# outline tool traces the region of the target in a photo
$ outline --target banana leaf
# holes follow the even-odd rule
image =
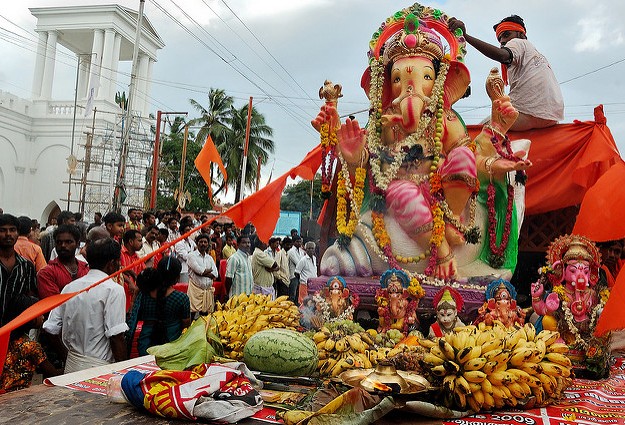
[[[189,328],[175,341],[161,345],[151,347],[147,349],[148,353],[154,355],[158,366],[164,370],[184,370],[202,363],[210,363],[215,356],[223,355],[223,348],[218,336],[211,331],[206,318],[202,316],[191,324]]]

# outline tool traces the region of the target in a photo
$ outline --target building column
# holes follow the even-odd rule
[[[151,107],[151,97],[150,99],[151,92],[152,80],[153,66],[155,61],[153,58],[149,58],[148,62],[148,66],[146,86],[145,92],[146,100],[144,110],[144,115],[147,117],[149,114]]]
[[[120,53],[121,45],[121,35],[116,32],[115,37],[111,69],[111,77],[109,91],[109,99],[115,99],[115,95],[118,91],[117,82],[117,74],[119,62]]]
[[[145,54],[140,54],[139,59],[137,74],[137,96],[134,102],[134,109],[140,112],[143,117],[147,100],[146,94],[147,86],[148,65],[149,57]]]
[[[87,87],[89,76],[89,72],[90,60],[89,56],[77,54],[77,59],[79,62],[79,68],[78,95],[78,99],[85,99],[87,95]]]
[[[45,62],[42,82],[40,98],[47,100],[51,99],[51,94],[54,75],[55,67],[56,46],[58,34],[57,31],[48,31],[47,37],[46,52]]]
[[[43,77],[46,58],[47,32],[42,31],[38,33],[38,42],[36,54],[36,58],[35,65],[32,88],[32,98],[38,98],[41,94],[42,83]]]
[[[100,82],[100,65],[102,61],[102,55],[104,39],[104,31],[100,29],[94,30],[94,35],[92,49],[91,54],[90,73],[88,91],[94,86],[95,90],[94,97],[97,97],[98,89]]]
[[[111,72],[115,42],[115,31],[112,29],[106,29],[104,32],[103,48],[102,57],[100,79],[100,88],[98,91],[98,99],[106,99],[109,97],[110,89],[110,79],[112,74]]]

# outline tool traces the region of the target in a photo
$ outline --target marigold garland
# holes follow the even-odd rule
[[[364,197],[364,187],[366,176],[366,169],[361,167],[356,168],[354,187],[352,190],[348,168],[339,153],[339,157],[342,163],[342,168],[337,183],[337,209],[336,220],[337,230],[340,235],[348,240],[353,236],[356,227],[360,218],[360,210]],[[348,199],[351,201],[349,221],[347,219],[347,203]]]
[[[336,146],[338,141],[335,129],[330,129],[328,122],[321,125],[319,132],[320,132],[321,155],[322,161],[321,167],[322,171],[322,187],[321,192],[323,198],[326,199],[330,197],[331,192],[332,172],[336,159]]]

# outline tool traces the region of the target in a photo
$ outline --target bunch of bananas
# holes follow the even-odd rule
[[[377,351],[371,350],[373,343],[372,337],[358,325],[350,321],[341,321],[341,323],[328,323],[312,336],[312,338],[316,345],[319,353],[319,358],[318,369],[321,376],[329,376],[334,377],[346,370],[354,368],[370,368],[377,363]]]
[[[480,326],[468,326],[459,328],[435,341],[422,341],[423,345],[428,346],[429,352],[424,355],[423,361],[425,368],[441,381],[446,404],[450,407],[462,409],[469,408],[475,412],[508,406],[526,405],[541,406],[547,405],[561,396],[562,392],[571,382],[571,361],[565,354],[568,350],[568,345],[557,342],[560,333],[544,330],[537,334],[534,326],[528,323],[524,326],[508,329],[497,321],[492,327]]]
[[[224,356],[241,361],[243,357],[243,349],[248,339],[257,332],[265,329],[276,328],[284,328],[294,330],[299,326],[300,314],[298,307],[284,295],[272,301],[270,295],[251,294],[252,295],[242,294],[231,298],[224,304],[217,303],[211,323],[213,327],[213,332],[219,336],[224,347]]]

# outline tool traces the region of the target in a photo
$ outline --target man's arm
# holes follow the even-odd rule
[[[109,338],[110,343],[112,352],[116,362],[119,362],[127,359],[127,349],[125,337],[124,333],[120,333]]]
[[[468,43],[490,59],[497,61],[504,64],[509,64],[512,60],[512,55],[509,49],[498,47],[483,41],[467,34],[465,24],[461,21],[455,18],[451,18],[448,22],[448,28],[453,33],[457,28],[461,29]]]

